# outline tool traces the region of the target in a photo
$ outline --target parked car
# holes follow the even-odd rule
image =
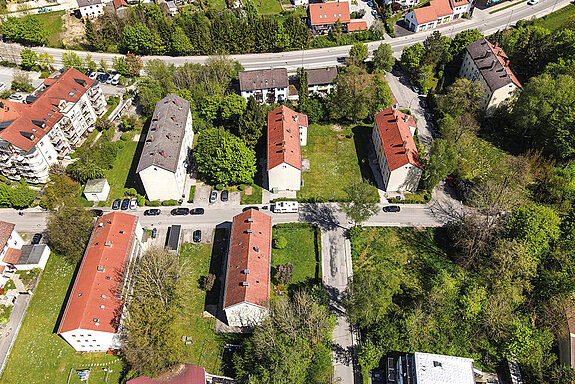
[[[36,233],[33,237],[31,243],[31,244],[36,245],[34,244],[39,244],[42,238],[42,234],[40,233]]]
[[[122,201],[121,199],[115,199],[112,204],[112,208],[113,210],[117,210],[120,209],[120,208]]]
[[[244,212],[248,210],[253,209],[259,211],[259,207],[255,206],[249,206],[244,208],[243,207],[242,212]]]
[[[450,176],[447,177],[447,182],[448,186],[453,188],[457,185],[456,184],[454,177]]]
[[[190,215],[203,215],[205,212],[204,208],[193,208],[195,209],[191,209],[189,212]]]
[[[108,74],[106,73],[102,73],[98,76],[98,80],[103,83],[107,83],[106,82],[108,78]]]
[[[188,208],[184,208],[180,207],[181,208],[176,208],[171,211],[171,215],[175,215],[173,216],[180,215],[188,215],[190,211],[189,210]]]
[[[530,0],[526,3],[529,5],[535,5],[539,3],[539,0]]]
[[[229,197],[229,191],[227,190],[223,190],[220,197],[222,202],[228,201]]]
[[[14,100],[20,101],[24,98],[22,94],[13,94],[9,96],[9,99]]]
[[[368,1],[367,4],[369,7],[373,7],[374,3],[372,1]]]
[[[121,206],[121,210],[127,210],[130,206],[130,199],[128,198],[126,198],[122,200]]]
[[[111,84],[113,79],[114,75],[110,74],[106,75],[108,76],[106,80],[106,84]]]
[[[92,80],[96,80],[96,79],[98,75],[98,73],[96,72],[91,72],[89,76],[90,79]]]
[[[378,14],[377,10],[374,9],[371,11],[372,15],[376,16]]]
[[[399,206],[391,205],[392,206],[387,206],[383,207],[383,212],[400,212],[400,208]]]
[[[135,209],[138,207],[137,200],[137,198],[136,197],[132,197],[130,200],[130,209],[134,210]]]
[[[201,230],[195,230],[193,233],[193,241],[197,243],[201,242]]]
[[[161,210],[159,209],[155,209],[155,208],[153,209],[149,209],[145,211],[144,210],[144,215],[147,216],[156,216],[161,214]]]
[[[119,80],[121,76],[120,74],[115,74],[117,75],[114,75],[111,81],[111,84],[114,85],[118,85],[119,81]]]
[[[93,211],[94,215],[98,217],[103,215],[104,213],[104,211],[100,209],[93,209]]]
[[[218,196],[218,192],[214,190],[213,190],[210,195],[209,200],[210,203],[215,203],[217,200]]]
[[[152,238],[156,238],[157,236],[157,230],[158,232],[157,228],[153,228],[151,235]]]

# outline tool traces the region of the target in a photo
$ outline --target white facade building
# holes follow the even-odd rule
[[[107,198],[110,191],[110,186],[106,179],[93,179],[87,181],[84,189],[83,193],[85,197],[88,201],[105,201]]]
[[[388,366],[388,377],[394,378],[394,383],[400,384],[475,384],[476,372],[479,376],[482,372],[473,366],[473,359],[461,357],[417,352],[401,356],[395,360],[395,366]]]
[[[292,0],[293,5],[297,7],[298,6],[308,6],[309,4],[309,0]]]
[[[270,294],[271,250],[272,228],[270,215],[251,209],[234,216],[226,271],[223,307],[226,315],[228,325],[234,327],[252,327],[260,323],[268,315]]]
[[[98,17],[104,13],[104,3],[100,0],[77,0],[80,17],[83,18],[87,17],[92,18]]]
[[[118,347],[118,330],[121,325],[125,296],[130,290],[133,272],[142,252],[143,230],[137,217],[118,211],[99,217],[87,247],[57,332],[62,337],[78,352],[104,352]]]
[[[280,106],[268,114],[267,147],[267,163],[268,189],[275,193],[278,191],[296,191],[301,189],[301,173],[302,169],[301,152],[301,146],[307,145],[307,136],[308,120],[307,115],[296,112],[284,106]]]
[[[328,67],[326,68],[316,69],[312,69],[306,70],[307,75],[309,95],[313,95],[315,93],[326,95],[332,92],[335,88],[334,81],[338,74],[336,67]]]
[[[423,167],[413,138],[416,128],[416,124],[414,118],[401,112],[393,107],[389,107],[375,115],[375,122],[372,134],[372,140],[386,191],[414,192],[417,188],[423,171]]]
[[[73,68],[59,76],[45,79],[43,86],[36,90],[30,98],[31,104],[26,104],[10,101],[0,101],[0,173],[12,180],[23,179],[30,183],[46,183],[49,178],[49,167],[70,153],[79,144],[87,130],[106,109],[106,102],[98,83]]]
[[[405,22],[410,30],[417,32],[432,29],[438,26],[452,21],[461,17],[465,14],[470,12],[472,4],[467,0],[456,1],[454,0],[432,0],[429,4],[413,10],[407,13],[405,17]]]
[[[460,71],[460,76],[473,81],[480,81],[483,91],[483,98],[481,108],[489,114],[493,112],[495,108],[511,99],[515,92],[521,85],[516,77],[509,67],[509,60],[502,48],[496,44],[495,46],[488,42],[485,38],[482,38],[466,47],[466,53]]]
[[[189,154],[192,146],[194,134],[192,126],[192,118],[190,110],[190,102],[174,94],[170,94],[156,104],[150,127],[137,169],[139,175],[146,191],[149,201],[158,200],[181,199],[185,194],[185,184]]]
[[[277,103],[282,103],[288,100],[289,92],[289,81],[286,68],[271,69],[246,71],[239,72],[240,94],[247,100],[252,96],[260,103],[272,104]]]

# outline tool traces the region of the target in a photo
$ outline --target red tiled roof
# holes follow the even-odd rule
[[[243,302],[251,303],[265,308],[269,306],[270,275],[271,261],[271,216],[252,209],[234,216],[227,268],[224,302],[223,308],[227,308]],[[241,284],[247,282],[247,287]]]
[[[418,24],[422,24],[430,22],[437,20],[438,17],[433,6],[430,4],[414,10],[413,11],[416,20]]]
[[[469,1],[467,0],[453,0],[453,7],[456,7],[469,4]]]
[[[0,138],[25,151],[29,151],[62,117],[58,107],[61,100],[74,103],[91,87],[94,81],[77,70],[72,68],[63,73],[59,78],[45,79],[44,84],[47,88],[38,94],[38,99],[31,104],[25,104],[6,101],[1,102],[0,122],[12,121],[7,128],[0,132]],[[84,86],[75,80],[86,82]]]
[[[113,4],[115,9],[117,9],[123,7],[128,7],[128,5],[126,1],[124,0],[113,0]]]
[[[301,171],[301,151],[299,129],[300,125],[307,127],[308,123],[307,115],[296,112],[285,106],[280,106],[268,114],[267,155],[267,171],[283,163],[290,164]]]
[[[431,6],[434,8],[438,18],[442,17],[454,14],[449,1],[450,0],[431,0]]]
[[[9,237],[10,237],[13,230],[14,230],[15,224],[2,221],[0,221],[0,250],[2,250],[8,241]]]
[[[325,25],[332,25],[336,23],[338,18],[342,24],[346,24],[350,22],[350,16],[349,3],[345,1],[343,2],[338,2],[316,3],[309,4],[309,8],[310,22],[312,26]]]
[[[389,107],[375,115],[375,120],[383,146],[384,151],[390,171],[397,169],[407,164],[411,164],[423,169],[422,163],[409,127],[416,126],[414,118],[392,107]]]
[[[4,265],[0,265],[0,276],[2,274],[5,268],[5,266]]]
[[[144,376],[140,376],[132,380],[128,380],[126,384],[199,384],[206,384],[205,370],[204,368],[188,364],[182,364],[182,366],[174,372],[169,372],[157,378],[151,378]]]
[[[123,273],[135,238],[135,233],[138,217],[117,211],[100,217],[97,221],[85,253],[61,322],[58,330],[58,334],[72,330],[81,329],[115,333],[118,325],[123,303],[117,297],[117,292],[120,287],[119,279]]]
[[[363,30],[367,30],[367,25],[366,21],[353,21],[355,22],[350,22],[348,25],[348,32],[358,31]]]
[[[485,40],[495,55],[499,62],[504,68],[507,74],[516,86],[522,87],[519,81],[515,75],[509,67],[509,58],[501,47],[497,43],[495,46],[485,39]]]
[[[9,264],[17,264],[18,261],[22,253],[21,249],[12,248],[8,248],[7,252],[3,259],[3,262]]]

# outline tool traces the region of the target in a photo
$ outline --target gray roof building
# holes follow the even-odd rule
[[[17,263],[18,265],[37,264],[39,263],[44,252],[47,246],[46,244],[37,244],[33,245],[22,245],[22,253],[19,258]]]
[[[101,193],[103,192],[105,188],[107,183],[107,179],[92,179],[87,181],[84,189],[84,193]]]
[[[277,68],[275,69],[270,69],[246,71],[239,72],[240,91],[258,90],[272,88],[279,88],[288,87],[289,81],[286,68]]]
[[[190,102],[174,94],[170,94],[157,103],[153,114],[152,119],[145,143],[136,172],[139,172],[151,166],[159,167],[175,173],[177,168],[183,140],[186,132],[186,126],[190,111]]]
[[[495,46],[488,42],[484,37],[465,47],[491,91],[494,91],[512,83],[521,88],[521,85],[509,67],[509,60],[502,48],[496,44]]]
[[[326,67],[328,68],[312,69],[306,70],[307,75],[308,85],[313,85],[328,84],[332,83],[337,76],[338,72],[336,67]]]
[[[100,0],[77,0],[78,7],[82,8],[83,7],[87,7],[93,5],[97,5],[102,4],[102,1]]]

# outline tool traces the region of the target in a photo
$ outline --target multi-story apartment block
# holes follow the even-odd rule
[[[133,274],[142,252],[143,230],[139,222],[138,217],[120,212],[113,212],[98,218],[83,258],[57,332],[63,338],[78,352],[101,352],[118,347],[118,330],[120,326],[126,297],[130,290]]]
[[[288,94],[289,80],[286,68],[271,69],[246,71],[239,72],[239,80],[241,96],[247,100],[252,96],[260,103],[272,104],[285,102],[288,98]]]
[[[308,83],[308,89],[310,94],[318,93],[324,95],[331,93],[331,91],[335,89],[335,84],[333,83],[338,74],[337,67],[325,67],[327,68],[314,69],[310,69],[306,70]]]
[[[489,114],[493,112],[496,107],[505,102],[509,101],[516,89],[521,88],[521,85],[516,77],[509,67],[509,60],[502,48],[497,45],[493,45],[483,37],[466,47],[466,53],[460,71],[460,76],[473,81],[480,81],[483,91],[483,98],[481,108]]]
[[[157,103],[154,111],[144,147],[138,164],[137,171],[142,181],[149,200],[161,200],[178,199],[183,198],[189,154],[192,145],[194,134],[192,126],[192,118],[190,110],[190,102],[171,93]]]
[[[23,179],[31,183],[44,183],[48,181],[49,175],[48,170],[50,166],[71,152],[80,141],[87,130],[106,109],[106,102],[98,83],[75,69],[69,69],[61,75],[43,80],[44,84],[27,99],[31,104],[27,104],[11,101],[0,101],[0,173],[12,180]]]

